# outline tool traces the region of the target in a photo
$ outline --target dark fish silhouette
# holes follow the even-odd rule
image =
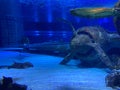
[[[29,62],[20,63],[16,62],[12,63],[14,64],[7,66],[9,65],[0,66],[0,70],[1,68],[5,68],[12,69],[10,68],[23,69],[33,67],[33,64]]]

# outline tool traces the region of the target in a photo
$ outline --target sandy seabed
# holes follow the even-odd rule
[[[23,62],[29,61],[29,62],[33,63],[34,67],[33,68],[21,69],[0,69],[0,78],[2,78],[2,76],[12,77],[14,78],[14,82],[21,84],[29,85],[28,86],[28,90],[113,90],[110,88],[106,87],[105,82],[105,77],[107,74],[103,69],[93,68],[79,68],[74,65],[76,62],[73,60],[72,59],[69,66],[59,65],[59,62],[63,59],[62,57],[58,57],[46,55],[32,54],[27,53],[23,53],[7,51],[0,51],[0,65],[11,65],[14,61]]]

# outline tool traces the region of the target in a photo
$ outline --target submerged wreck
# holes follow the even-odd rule
[[[119,52],[115,51],[112,51],[118,49],[120,50],[120,45],[119,47],[120,41],[120,36],[118,34],[112,33],[107,33],[103,28],[97,27],[93,27],[89,26],[91,27],[86,27],[80,28],[77,30],[76,31],[70,43],[71,51],[71,52],[67,54],[63,60],[63,61],[60,62],[60,64],[66,64],[73,58],[77,58],[81,60],[81,63],[82,65],[93,66],[91,67],[95,66],[99,66],[102,60],[102,62],[106,65],[111,68],[113,68],[114,65],[113,64],[112,61],[117,61],[118,60],[114,60],[115,58],[116,57],[120,55]],[[110,56],[113,60],[111,61],[110,58]],[[112,56],[115,55],[114,59]],[[113,53],[110,53],[111,52]]]

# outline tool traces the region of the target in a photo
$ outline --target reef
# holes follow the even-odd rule
[[[13,83],[13,79],[10,77],[4,77],[3,75],[2,83],[0,83],[0,90],[27,90],[27,86],[26,85],[22,85],[15,83]]]

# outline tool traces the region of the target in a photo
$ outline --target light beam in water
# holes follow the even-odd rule
[[[48,9],[47,14],[48,12],[47,17],[48,23],[51,23],[53,19],[52,14],[52,9],[51,0],[47,0],[47,11]]]

